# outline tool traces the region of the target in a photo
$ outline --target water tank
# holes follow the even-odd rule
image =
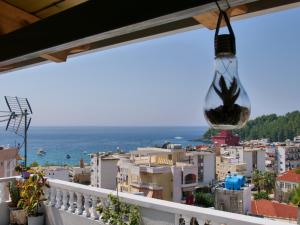
[[[228,175],[225,179],[225,188],[229,190],[239,190],[244,186],[246,181],[245,176],[237,175]]]

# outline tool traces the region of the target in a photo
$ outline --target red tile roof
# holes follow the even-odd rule
[[[298,169],[294,169],[283,173],[283,174],[278,176],[277,179],[277,180],[282,181],[292,182],[296,183],[300,183],[300,174],[296,174],[298,173],[294,172]]]
[[[252,214],[268,217],[286,219],[293,220],[297,220],[298,209],[294,206],[281,203],[274,201],[267,200],[263,199],[259,200],[253,200],[251,203]]]

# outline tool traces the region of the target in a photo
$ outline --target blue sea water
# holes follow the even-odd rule
[[[203,144],[201,141],[195,141],[195,139],[199,139],[207,129],[206,127],[32,127],[29,129],[28,144],[28,163],[35,161],[42,165],[46,163],[54,163],[60,165],[67,164],[74,165],[79,164],[80,157],[89,164],[90,160],[88,153],[103,151],[116,151],[118,148],[127,151],[134,150],[138,147],[144,147],[148,146],[161,145],[167,142],[182,144],[182,146]],[[5,132],[2,127],[0,130],[0,145],[5,145],[16,146],[17,143],[23,144],[23,139],[11,133]],[[37,156],[36,151],[41,148],[46,152],[46,156]],[[68,153],[72,158],[66,159]],[[23,155],[22,149],[19,154]]]

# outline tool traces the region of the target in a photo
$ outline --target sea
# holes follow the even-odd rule
[[[160,146],[167,142],[184,145],[182,146],[205,144],[201,141],[201,137],[208,128],[206,127],[30,127],[28,133],[28,162],[31,163],[35,161],[42,165],[78,165],[81,158],[87,163],[90,163],[90,153],[99,152],[106,152],[108,151],[115,152],[119,150],[128,151],[135,150],[139,147],[156,146]],[[2,127],[0,130],[0,145],[13,147],[13,146],[21,145],[20,155],[24,156],[23,143],[23,137],[7,131]],[[36,154],[39,149],[43,149],[46,153],[43,157]],[[70,155],[69,159],[65,156]]]

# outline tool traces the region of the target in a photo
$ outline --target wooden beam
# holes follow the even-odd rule
[[[33,23],[39,21],[39,18],[26,12],[11,5],[1,0],[0,3],[0,35],[6,34],[21,28],[25,26]]]
[[[199,28],[200,23],[194,17],[207,12],[216,11],[217,8],[214,0],[172,0],[137,2],[112,0],[110,1],[88,1],[79,5],[10,33],[0,36],[0,66],[14,65],[14,69],[16,69],[31,65],[42,63],[46,60],[40,57],[41,55],[69,50],[83,45],[90,44],[89,50],[93,51],[110,48],[134,42],[191,29]],[[243,5],[247,6],[247,13],[232,17],[237,20],[264,14],[289,8],[294,8],[300,5],[300,0],[227,0],[231,7]],[[226,1],[220,1],[221,7],[226,8]]]
[[[88,1],[62,12],[46,18],[16,31],[0,37],[0,47],[1,51],[0,58],[0,64],[8,64],[15,63],[52,52],[62,51],[68,49],[98,41],[127,34],[189,18],[200,13],[216,8],[215,0],[165,0],[163,1]],[[240,2],[251,2],[256,0],[228,0],[232,4],[240,4]]]
[[[201,14],[198,15],[193,17],[194,19],[207,28],[213,30],[217,27],[216,26],[219,14],[219,11],[209,11],[209,12]],[[230,17],[238,16],[243,14],[247,13],[247,6],[243,5],[244,6],[239,6],[231,8],[227,11],[227,15]],[[223,18],[220,26],[222,27],[226,25],[226,24]]]
[[[68,56],[70,52],[68,51],[70,50],[63,50],[65,51],[55,52],[57,53],[44,54],[39,57],[43,58],[57,63],[63,62],[66,62]]]

